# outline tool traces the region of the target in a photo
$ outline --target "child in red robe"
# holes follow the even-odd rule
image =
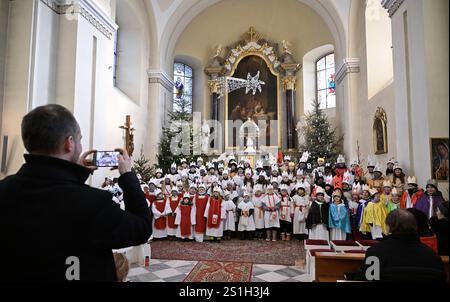
[[[204,216],[205,210],[209,200],[209,196],[206,192],[206,188],[205,184],[201,183],[198,187],[198,193],[195,198],[196,214],[195,236],[195,240],[198,242],[203,242],[204,238],[204,235],[206,231],[206,219]]]
[[[167,217],[171,212],[170,203],[168,203],[163,192],[158,190],[156,194],[156,200],[152,203],[153,223],[153,233],[152,231],[153,238],[159,238],[159,239],[167,237]]]
[[[194,228],[196,221],[196,209],[194,204],[190,200],[189,193],[185,193],[179,205],[176,210],[175,223],[178,227],[176,237],[185,240],[194,239]]]
[[[168,235],[170,240],[176,239],[175,238],[177,230],[177,225],[175,224],[176,214],[176,210],[181,200],[183,194],[179,194],[178,189],[174,186],[171,190],[171,196],[167,198],[167,202],[168,202],[170,206],[171,212],[167,218],[167,235]]]
[[[205,209],[204,215],[207,219],[206,231],[206,235],[210,236],[210,240],[220,240],[223,235],[223,223],[226,218],[226,214],[225,205],[222,201],[221,193],[222,193],[220,188],[216,186],[213,190],[213,194],[210,198]]]

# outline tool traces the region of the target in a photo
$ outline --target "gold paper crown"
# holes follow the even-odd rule
[[[383,183],[383,187],[388,187],[392,188],[392,185],[390,180],[385,181]]]

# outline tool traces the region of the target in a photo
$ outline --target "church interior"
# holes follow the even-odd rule
[[[412,186],[426,195],[429,186],[440,193],[439,197],[448,209],[449,187],[449,79],[448,0],[167,0],[0,0],[0,180],[16,173],[24,163],[25,148],[21,136],[21,119],[36,107],[58,103],[71,111],[81,127],[83,150],[113,150],[122,146],[131,155],[154,220],[164,217],[164,230],[153,220],[153,235],[145,245],[114,250],[125,255],[129,264],[126,280],[134,282],[178,282],[219,281],[244,282],[335,282],[360,266],[366,251],[388,234],[383,221],[378,229],[359,210],[364,194],[385,201],[385,216],[395,208],[415,208],[415,198],[407,192]],[[348,218],[333,228],[327,215],[324,229],[321,214],[314,214],[314,202],[321,194],[332,218],[336,187],[345,200]],[[115,171],[100,167],[86,182],[90,186],[109,190],[122,207]],[[198,219],[205,219],[203,233],[197,237],[201,224],[193,218],[191,235],[180,231],[182,212],[178,206],[194,203]],[[218,215],[223,224],[214,230],[210,224]],[[216,214],[213,201],[217,195],[223,204]],[[448,246],[446,254],[439,252],[446,267],[448,283]],[[399,195],[397,203],[390,198],[392,191]],[[428,204],[427,219],[435,216]],[[201,206],[202,196],[207,196],[208,202]],[[327,124],[314,123],[319,118]],[[172,198],[177,204],[171,209]]]

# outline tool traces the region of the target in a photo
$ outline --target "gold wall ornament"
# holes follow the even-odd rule
[[[296,90],[296,83],[297,79],[296,76],[288,75],[284,77],[282,81],[283,89],[283,91],[290,90]]]
[[[373,130],[373,142],[374,146],[375,154],[383,154],[388,153],[388,148],[387,125],[387,116],[386,112],[382,107],[378,107],[374,117]]]
[[[262,35],[260,33],[256,32],[254,27],[252,25],[249,29],[249,30],[244,36],[244,40],[250,42],[257,42],[262,39]]]
[[[208,86],[211,94],[217,93],[215,94],[220,94],[222,88],[221,81],[218,79],[214,79],[216,80],[208,80]]]
[[[126,115],[126,121],[124,125],[120,126],[119,127],[119,128],[124,130],[125,132],[125,148],[130,157],[133,155],[134,149],[134,134],[135,128],[132,127],[131,121],[131,117],[130,115]]]

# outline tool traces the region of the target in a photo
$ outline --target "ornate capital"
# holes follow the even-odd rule
[[[297,80],[296,76],[288,75],[284,77],[282,81],[283,89],[283,91],[290,90],[296,90],[296,80]]]
[[[284,71],[289,75],[296,75],[294,74],[302,68],[301,64],[297,63],[282,63],[281,66]]]
[[[360,69],[360,59],[358,58],[345,58],[342,64],[337,68],[336,77],[335,77],[337,84],[340,84],[345,77],[348,73],[359,73]]]
[[[211,94],[217,93],[215,94],[220,94],[221,90],[221,81],[217,79],[215,80],[208,80],[208,86]]]
[[[392,17],[404,1],[405,0],[382,0],[381,5],[387,10],[388,10],[389,17]]]
[[[218,76],[222,75],[223,71],[223,67],[219,66],[220,67],[206,67],[204,71],[205,71],[206,74],[212,78],[218,77]]]

